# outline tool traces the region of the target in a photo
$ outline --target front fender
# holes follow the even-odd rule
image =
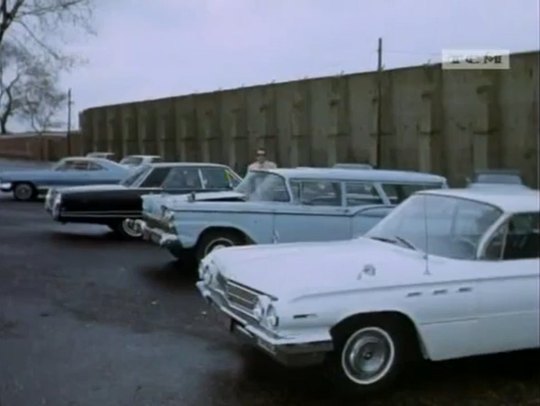
[[[203,219],[199,220],[188,220],[185,219],[174,222],[178,238],[184,248],[192,248],[196,246],[201,236],[205,231],[216,228],[224,229],[225,228],[235,230],[245,235],[247,239],[257,244],[260,242],[256,236],[244,227],[235,223],[227,221],[207,222],[209,221]]]

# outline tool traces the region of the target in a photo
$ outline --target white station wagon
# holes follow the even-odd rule
[[[538,190],[514,190],[511,195],[495,188],[488,191],[445,189],[418,192],[409,198],[363,236],[347,241],[282,244],[226,248],[213,251],[200,264],[198,288],[230,331],[238,334],[276,359],[286,364],[326,362],[333,378],[345,389],[360,392],[377,390],[389,383],[405,363],[419,357],[435,361],[540,347],[540,310],[539,214],[540,196]]]

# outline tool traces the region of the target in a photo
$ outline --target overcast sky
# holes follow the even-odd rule
[[[193,93],[264,83],[335,74],[373,70],[377,62],[377,37],[383,37],[383,62],[386,68],[440,61],[441,48],[532,50],[539,48],[539,19],[538,0],[236,0],[97,0],[95,19],[96,36],[73,40],[67,47],[88,59],[88,64],[65,76],[63,86],[72,88],[76,111],[99,105]]]

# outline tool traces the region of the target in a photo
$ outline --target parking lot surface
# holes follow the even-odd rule
[[[375,397],[344,401],[333,391],[320,369],[285,369],[258,352],[240,344],[215,324],[194,285],[196,278],[194,269],[183,269],[164,251],[143,241],[121,241],[104,227],[79,225],[62,225],[54,223],[43,210],[42,203],[18,203],[5,195],[0,197],[0,406],[37,405],[317,405],[355,404],[378,405],[540,405],[540,357],[537,351],[485,357],[433,364],[421,364],[409,370],[393,390]],[[0,160],[0,171],[9,165]]]

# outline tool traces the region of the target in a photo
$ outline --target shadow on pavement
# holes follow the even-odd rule
[[[196,269],[192,266],[186,265],[178,261],[171,261],[164,266],[158,267],[147,267],[140,270],[141,275],[151,283],[162,289],[170,291],[182,291],[187,290],[194,291],[196,290],[194,286],[198,278]]]

